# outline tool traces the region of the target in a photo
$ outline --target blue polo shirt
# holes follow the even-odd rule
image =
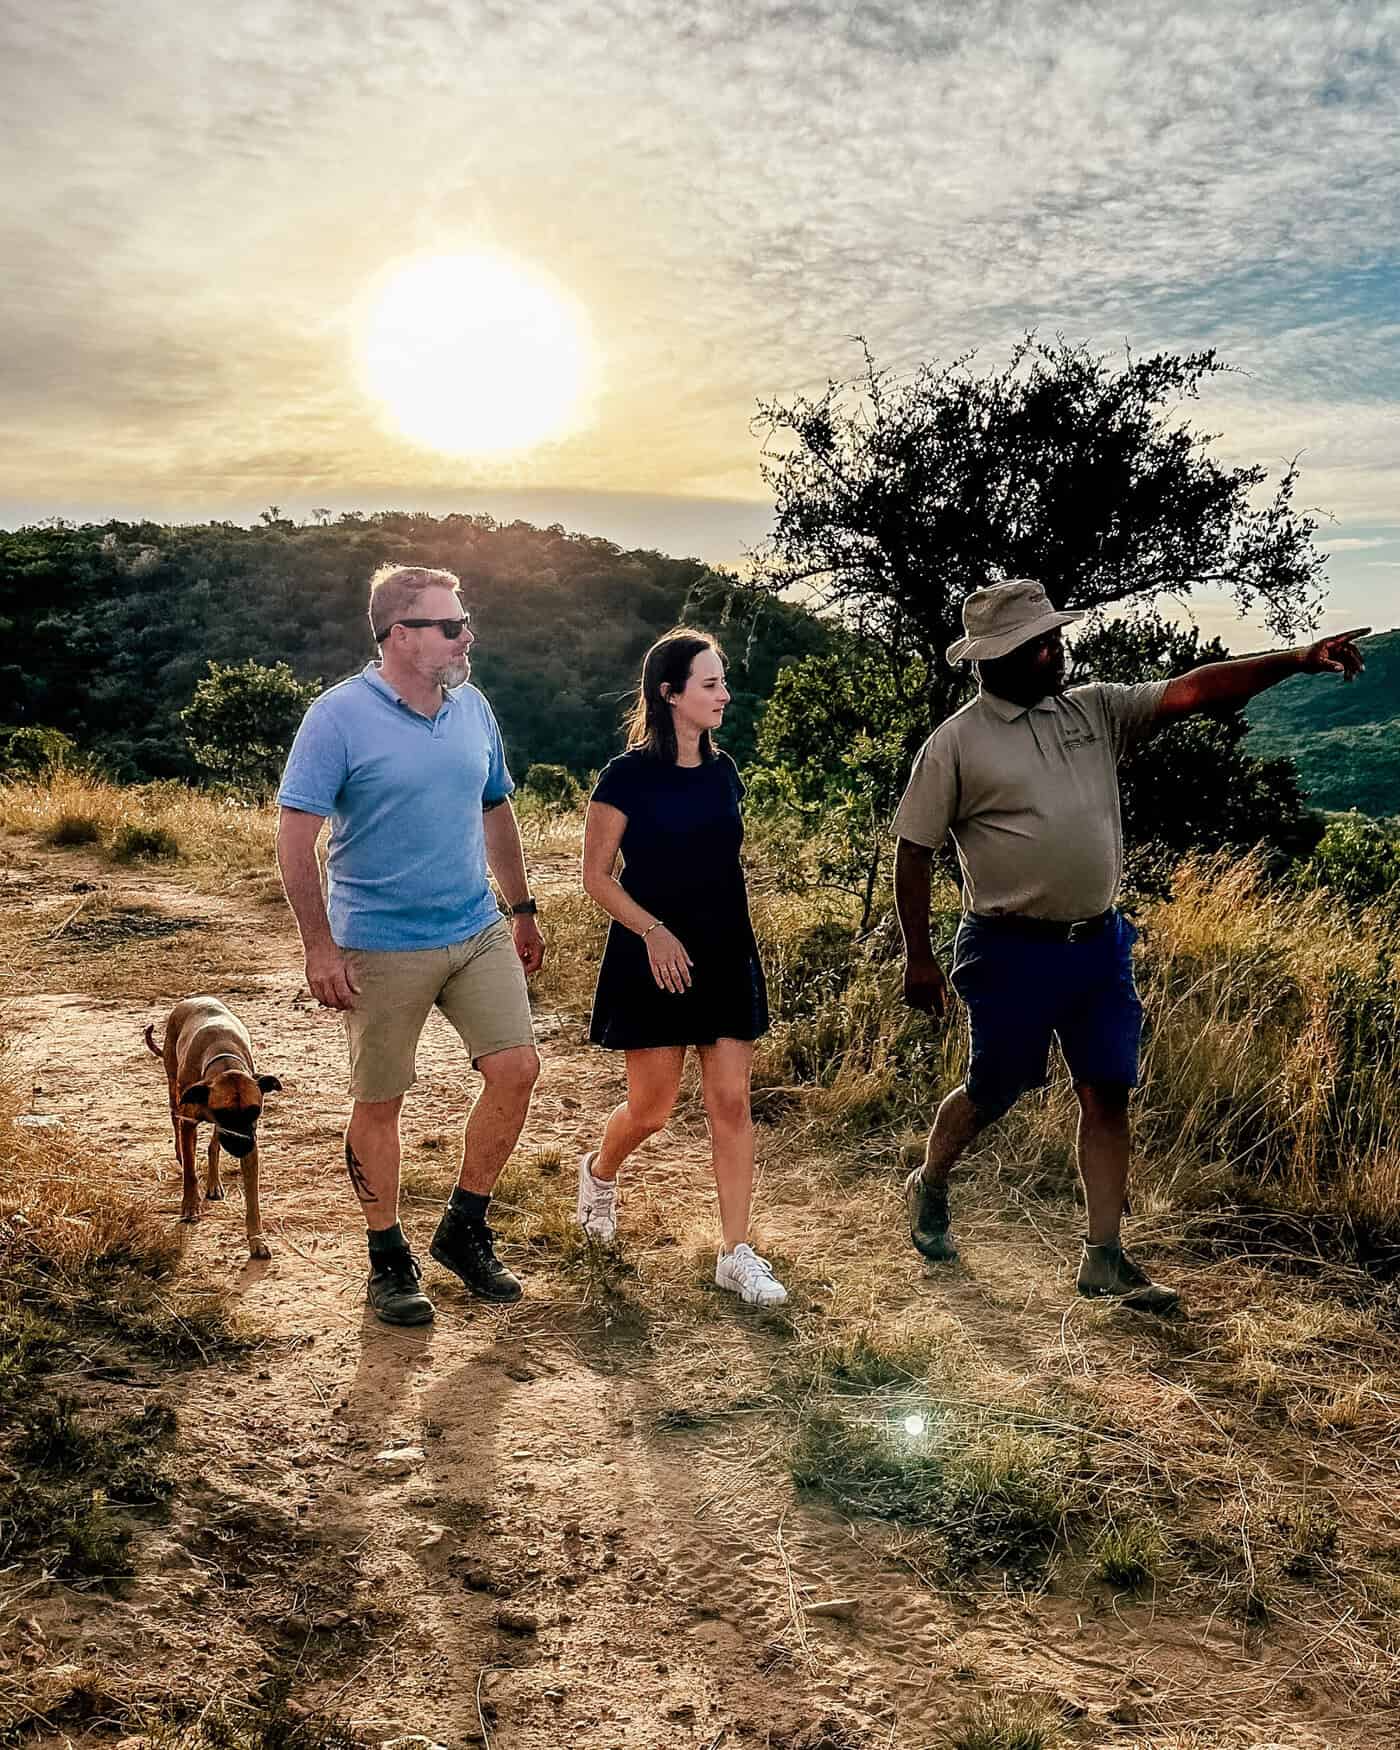
[[[331,818],[327,906],[332,937],[343,949],[406,950],[445,947],[476,935],[500,915],[487,875],[482,804],[503,800],[514,792],[497,723],[483,695],[470,683],[447,692],[435,718],[427,718],[402,701],[372,662],[359,674],[329,689],[311,705],[294,739],[277,797],[281,806]]]

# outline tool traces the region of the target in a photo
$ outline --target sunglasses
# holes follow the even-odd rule
[[[416,629],[436,627],[448,641],[456,640],[470,624],[470,616],[465,612],[458,618],[406,618],[390,622],[388,626],[374,632],[375,642],[383,643],[393,626],[398,625]]]

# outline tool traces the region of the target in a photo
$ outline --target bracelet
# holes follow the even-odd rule
[[[661,926],[662,920],[656,919],[639,934],[644,941],[651,931]]]

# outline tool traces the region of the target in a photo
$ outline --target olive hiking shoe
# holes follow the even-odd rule
[[[408,1246],[404,1245],[371,1254],[371,1267],[366,1294],[367,1303],[381,1321],[393,1325],[418,1325],[432,1322],[435,1307],[420,1285],[421,1269]]]
[[[460,1278],[470,1293],[479,1298],[497,1304],[511,1303],[522,1297],[522,1283],[495,1255],[492,1229],[484,1222],[449,1207],[442,1216],[429,1248],[433,1259]]]
[[[920,1169],[914,1169],[905,1180],[904,1191],[911,1241],[923,1257],[933,1262],[949,1262],[957,1260],[959,1252],[950,1232],[950,1211],[946,1185],[926,1183]]]
[[[1096,1246],[1085,1241],[1077,1279],[1078,1292],[1083,1295],[1112,1297],[1131,1309],[1164,1316],[1172,1315],[1180,1309],[1180,1297],[1177,1291],[1155,1283],[1116,1241]]]

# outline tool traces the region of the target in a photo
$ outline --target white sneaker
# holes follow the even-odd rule
[[[787,1301],[787,1290],[775,1277],[768,1261],[755,1253],[747,1243],[742,1243],[729,1252],[721,1251],[717,1259],[715,1279],[716,1286],[738,1294],[745,1303],[762,1306],[775,1306]]]
[[[591,1238],[602,1241],[612,1240],[617,1233],[618,1180],[595,1179],[591,1171],[591,1161],[597,1157],[595,1150],[580,1157],[576,1211],[577,1222]]]

